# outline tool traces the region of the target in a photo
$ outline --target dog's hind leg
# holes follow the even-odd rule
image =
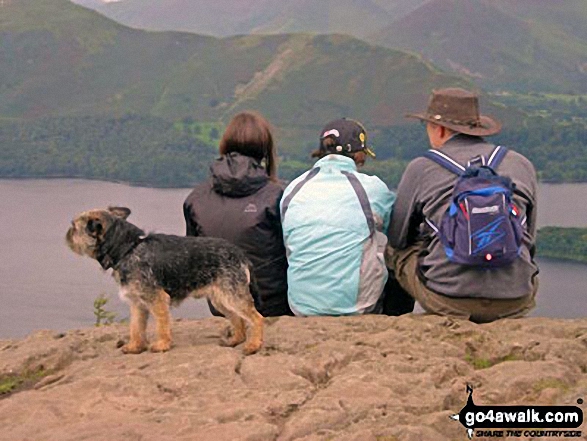
[[[242,321],[249,325],[249,332],[243,349],[244,355],[249,355],[258,351],[261,347],[263,343],[263,317],[255,308],[254,303],[247,284],[229,285],[227,286],[218,286],[218,294],[214,296],[216,301],[224,310],[228,310]]]
[[[132,354],[137,354],[145,351],[147,347],[146,334],[146,329],[149,312],[145,306],[139,303],[133,302],[130,305],[130,342],[122,347],[122,352]]]
[[[171,334],[170,323],[171,319],[170,312],[170,297],[164,290],[159,290],[149,305],[150,311],[156,319],[156,336],[157,340],[149,347],[152,352],[161,352],[168,351],[171,346]]]
[[[214,286],[211,291],[210,300],[214,307],[230,321],[232,328],[232,336],[224,342],[227,346],[233,347],[240,344],[246,340],[246,327],[245,322],[230,306],[226,300],[226,296],[220,287]]]
[[[263,344],[264,336],[264,317],[256,310],[251,290],[251,276],[250,267],[244,268],[246,276],[246,283],[239,285],[236,290],[235,295],[239,306],[241,306],[238,310],[239,315],[250,325],[250,334],[243,349],[244,355],[249,355],[258,351]]]
[[[240,308],[238,312],[243,319],[249,323],[250,327],[250,333],[244,346],[243,351],[247,356],[258,351],[263,344],[264,336],[264,318],[255,308],[252,302],[241,310]]]

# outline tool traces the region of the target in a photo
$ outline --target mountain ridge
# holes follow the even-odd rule
[[[98,3],[94,0],[74,0],[79,4],[96,9],[107,16],[132,27],[161,31],[170,30],[178,30],[222,37],[241,34],[309,32],[320,33],[348,33],[361,37],[366,37],[374,26],[382,26],[391,19],[396,18],[410,11],[427,0],[395,0],[391,1],[371,0],[326,0],[319,2],[311,0],[299,0],[284,2],[277,0],[224,0],[217,2],[197,0],[125,0],[121,2]]]
[[[558,21],[541,15],[540,2],[535,5],[533,14],[502,1],[470,0],[431,0],[417,10],[404,17],[401,22],[393,23],[381,31],[371,40],[381,45],[419,52],[439,66],[461,73],[492,89],[537,90],[546,92],[583,93],[587,92],[587,70],[581,67],[587,62],[587,39],[582,39],[577,26],[571,27],[571,33],[565,32],[565,23],[568,15],[560,14],[565,20]],[[587,19],[587,10],[582,14]]]
[[[507,0],[397,0],[390,2],[374,0],[353,0],[317,2],[308,0],[292,0],[284,3],[273,0],[251,0],[239,3],[235,0],[216,2],[177,0],[171,3],[160,0],[124,0],[123,2],[104,4],[97,8],[101,13],[134,27],[162,30],[177,29],[220,36],[236,34],[307,32],[324,34],[333,33],[346,33],[374,44],[416,52],[448,71],[465,76],[479,86],[493,90],[513,90],[529,92],[587,93],[587,9],[583,0],[568,0],[554,4],[546,0],[522,0],[514,2]]]
[[[0,32],[6,34],[0,54],[0,117],[33,119],[48,116],[143,113],[175,120],[190,116],[202,121],[224,121],[236,112],[251,107],[264,113],[278,126],[314,126],[317,120],[333,119],[345,114],[379,126],[403,123],[403,113],[425,105],[430,89],[446,85],[468,85],[467,81],[444,73],[412,54],[374,46],[349,36],[337,35],[286,34],[263,36],[237,36],[223,39],[179,32],[149,32],[128,28],[64,0],[21,0],[5,8],[4,19],[0,18]],[[344,69],[338,69],[340,63],[346,64]]]

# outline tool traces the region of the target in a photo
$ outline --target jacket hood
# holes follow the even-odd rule
[[[269,178],[264,168],[258,161],[253,158],[245,156],[235,152],[232,152],[217,159],[211,166],[212,187],[215,192],[224,195],[234,197],[240,197],[247,196],[256,192],[267,184]]]

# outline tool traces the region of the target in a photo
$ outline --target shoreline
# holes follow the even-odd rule
[[[29,181],[52,180],[75,180],[102,183],[108,183],[125,185],[130,187],[156,189],[168,189],[172,190],[179,189],[191,189],[201,181],[194,182],[191,186],[156,186],[146,182],[125,181],[121,180],[106,179],[92,178],[79,176],[53,175],[51,176],[33,176],[29,177],[25,176],[13,177],[6,177],[0,176],[0,182],[5,181]]]
[[[191,188],[202,181],[196,181],[190,186],[160,186],[154,185],[146,181],[127,181],[121,180],[86,177],[79,175],[51,175],[49,176],[0,176],[0,181],[8,181],[13,180],[17,181],[36,180],[79,180],[95,182],[100,182],[126,185],[132,187],[140,187],[156,189],[178,189]],[[539,184],[556,186],[561,185],[583,185],[587,184],[587,180],[583,181],[564,181],[538,180]]]

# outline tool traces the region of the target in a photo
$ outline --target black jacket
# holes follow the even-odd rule
[[[291,315],[287,300],[287,261],[283,241],[279,210],[279,203],[284,189],[277,183],[270,181],[262,165],[254,159],[235,153],[231,153],[216,160],[211,167],[211,177],[205,182],[196,186],[184,203],[184,215],[186,223],[186,235],[218,237],[228,240],[243,249],[253,265],[254,278],[257,286],[258,298],[255,303],[263,316]]]

